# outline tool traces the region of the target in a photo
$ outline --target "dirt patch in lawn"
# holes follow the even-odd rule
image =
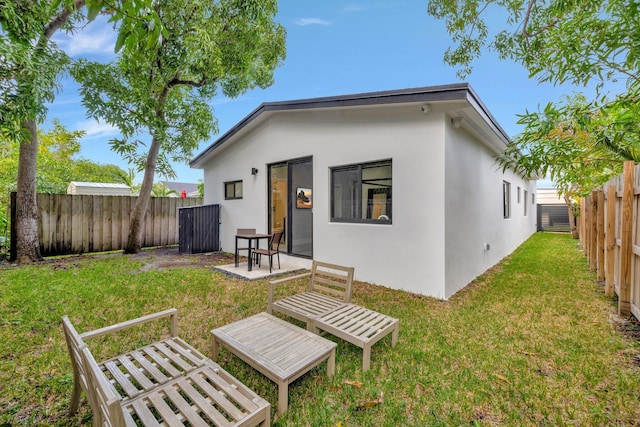
[[[146,271],[163,269],[175,267],[193,266],[208,267],[233,263],[234,259],[231,254],[220,252],[215,252],[196,254],[180,254],[177,247],[163,247],[146,250],[138,254],[132,255],[144,261],[145,265],[141,269],[141,271]]]
[[[141,267],[141,271],[147,271],[188,266],[209,267],[233,263],[234,259],[233,255],[225,252],[214,252],[194,254],[180,254],[178,246],[168,246],[146,249],[137,254],[131,254],[125,255],[120,251],[105,253],[62,256],[45,258],[41,263],[46,264],[52,264],[54,269],[66,269],[75,267],[79,261],[95,258],[126,256],[139,260],[145,264]],[[1,267],[18,266],[14,264],[5,261],[1,263]]]

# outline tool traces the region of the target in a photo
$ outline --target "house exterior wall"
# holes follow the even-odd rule
[[[355,267],[356,279],[407,291],[446,299],[510,253],[535,231],[536,215],[532,197],[535,192],[535,181],[527,181],[509,171],[503,173],[496,165],[493,152],[463,128],[454,128],[447,113],[452,105],[435,106],[429,114],[422,114],[419,104],[384,104],[353,107],[290,110],[274,113],[266,112],[246,126],[204,163],[205,204],[219,203],[221,207],[221,235],[222,249],[231,253],[234,249],[236,228],[254,228],[261,232],[268,232],[268,165],[294,159],[311,157],[313,161],[313,259]],[[331,168],[392,159],[393,224],[376,224],[331,222]],[[224,200],[224,182],[243,181],[243,199]],[[502,191],[503,179],[511,183],[511,219],[503,218]],[[283,257],[284,262],[302,267],[310,266],[309,258]],[[527,190],[527,216],[524,215],[524,190]],[[521,202],[517,200],[517,187],[521,191]],[[259,170],[258,175],[251,175],[252,167]]]
[[[313,157],[313,259],[355,267],[356,279],[441,298],[445,297],[444,240],[444,167],[445,163],[443,113],[423,115],[416,106],[373,107],[292,111],[270,116],[258,126],[219,152],[204,166],[205,203],[221,203],[221,237],[223,250],[233,252],[235,229],[247,227],[267,232],[267,164],[309,156]],[[330,169],[334,167],[392,158],[393,188],[392,225],[330,222]],[[243,179],[243,200],[224,200],[223,182]],[[260,169],[256,176],[250,175],[252,166]]]
[[[448,298],[513,251],[536,230],[536,206],[532,198],[535,193],[535,181],[526,180],[509,170],[504,172],[495,162],[494,154],[484,145],[467,133],[463,128],[456,129],[445,119],[446,131],[446,170],[445,199],[446,235],[445,239],[446,279],[446,290],[444,298]],[[509,219],[504,219],[503,204],[503,180],[510,183],[511,215]],[[526,217],[523,209],[526,202],[527,212]],[[518,201],[518,188],[520,188],[520,201]],[[527,193],[526,201],[524,195],[525,189]]]

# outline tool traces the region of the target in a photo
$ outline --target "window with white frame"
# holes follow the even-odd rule
[[[392,223],[392,163],[390,159],[373,162],[335,167],[331,169],[331,222],[345,222],[387,224]]]
[[[524,204],[523,202],[524,210],[524,216],[527,216],[528,212],[528,207],[527,209],[528,203],[527,204],[528,196],[528,191],[526,190],[524,190],[523,196]]]
[[[508,181],[503,181],[503,216],[506,220],[507,219],[511,217],[511,210],[510,191],[511,185]]]

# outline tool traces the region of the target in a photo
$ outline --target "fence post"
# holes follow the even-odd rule
[[[604,256],[605,250],[605,241],[604,214],[605,210],[604,195],[604,191],[601,189],[597,191],[597,269],[596,267],[597,275],[597,281],[600,282],[604,280],[605,260]]]
[[[589,261],[590,269],[594,272],[597,268],[597,262],[598,246],[597,242],[598,232],[597,227],[598,207],[598,203],[597,192],[593,190],[591,197],[591,204],[590,225],[589,223],[590,232],[589,236],[590,240]]]
[[[622,206],[621,241],[621,246],[620,255],[621,259],[620,272],[620,283],[618,305],[618,314],[622,317],[626,317],[630,315],[630,295],[631,279],[632,245],[633,219],[634,180],[634,171],[635,165],[634,161],[626,161],[624,164],[624,176]]]
[[[591,220],[591,210],[592,206],[591,199],[591,193],[588,196],[584,198],[584,254],[587,258],[587,261],[589,261],[589,253],[592,249],[588,246],[591,244],[591,226],[590,228]]]
[[[10,252],[9,261],[14,262],[17,258],[17,192],[11,192],[10,197]]]
[[[583,196],[580,199],[580,215],[578,219],[579,233],[579,242],[580,246],[584,251],[585,247],[585,227],[586,205],[586,200]]]
[[[605,295],[608,297],[613,297],[614,293],[615,263],[615,247],[616,243],[615,230],[616,202],[616,185],[609,185],[607,188],[607,195],[606,204],[607,210],[606,215],[605,238],[606,236],[605,257]]]

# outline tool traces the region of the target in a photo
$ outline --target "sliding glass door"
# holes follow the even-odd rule
[[[305,158],[286,161],[269,166],[269,219],[270,231],[285,230],[285,238],[282,245],[289,254],[312,257],[313,244],[312,227],[313,196],[312,165],[312,158]]]

